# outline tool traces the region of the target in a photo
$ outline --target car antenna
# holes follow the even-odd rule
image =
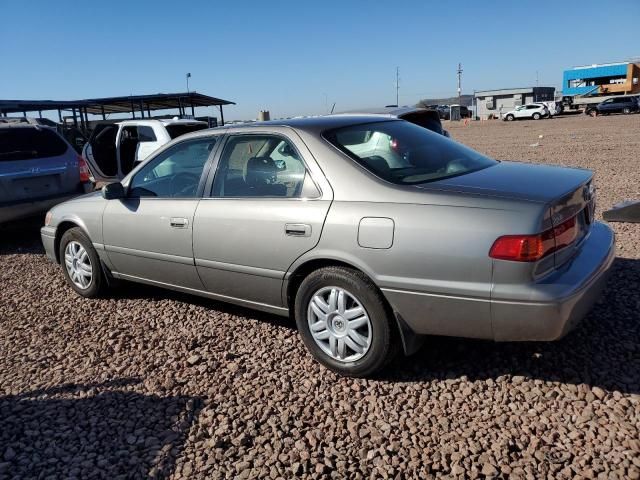
[[[333,114],[334,113],[335,105],[336,107],[336,102],[334,102],[332,108],[331,107],[331,112],[329,113]]]

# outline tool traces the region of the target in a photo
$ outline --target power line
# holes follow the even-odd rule
[[[457,91],[458,95],[458,104],[461,105],[461,79],[463,71],[462,67],[460,62],[458,65],[457,73],[458,83]]]
[[[396,67],[396,80],[395,84],[396,88],[396,106],[399,106],[399,67]]]

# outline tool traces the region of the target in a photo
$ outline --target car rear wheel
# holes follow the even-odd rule
[[[104,275],[98,255],[86,234],[80,228],[76,227],[70,229],[64,233],[60,242],[60,246],[59,255],[62,266],[65,279],[69,285],[80,295],[89,298],[93,298],[99,296],[106,287],[104,279]]]
[[[304,279],[296,295],[295,304],[295,316],[298,329],[305,345],[315,359],[328,368],[342,375],[357,377],[369,376],[386,364],[393,356],[396,350],[388,309],[382,296],[375,285],[362,272],[342,267],[326,267],[313,272]]]
[[[541,117],[542,116],[538,113],[534,113],[532,116],[533,119],[535,120],[539,120]]]
[[[506,120],[509,121],[513,121],[515,119],[514,115],[510,114],[509,113],[506,117]]]

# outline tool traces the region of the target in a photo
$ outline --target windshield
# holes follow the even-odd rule
[[[329,131],[324,133],[324,138],[351,157],[368,170],[384,180],[397,184],[418,184],[460,175],[489,167],[497,162],[449,139],[406,121],[384,121],[350,126]]]
[[[184,134],[208,128],[208,125],[205,123],[194,123],[190,124],[175,124],[167,125],[166,129],[172,140]]]
[[[67,150],[67,144],[53,131],[47,128],[32,127],[20,128],[11,127],[0,129],[0,161],[8,161],[34,159],[50,157],[56,157],[64,154]]]

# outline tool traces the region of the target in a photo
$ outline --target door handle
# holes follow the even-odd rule
[[[285,224],[285,234],[289,236],[294,236],[307,237],[311,235],[311,225],[305,224]]]
[[[175,217],[171,217],[170,220],[170,226],[174,228],[187,228],[188,224],[189,223],[187,218]]]

